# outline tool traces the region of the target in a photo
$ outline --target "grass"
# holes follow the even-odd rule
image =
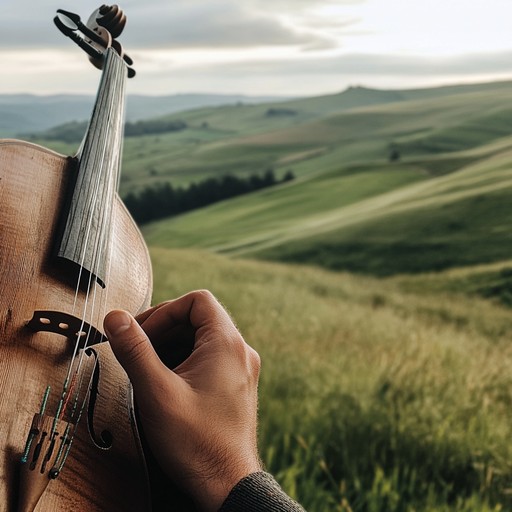
[[[512,183],[512,164],[511,137],[505,137],[477,149],[393,163],[378,160],[342,165],[327,154],[323,155],[322,167],[285,186],[236,199],[185,215],[149,225],[143,230],[150,244],[163,247],[200,247],[235,255],[252,256],[296,263],[310,263],[333,269],[387,275],[408,272],[424,272],[507,259],[512,250],[512,241],[509,230],[512,219],[512,208],[509,200]]]
[[[512,506],[510,495],[512,480],[511,451],[512,359],[510,311],[489,301],[438,288],[424,294],[420,275],[415,289],[413,277],[384,280],[329,272],[311,268],[231,259],[207,253],[153,248],[156,302],[202,287],[210,288],[232,313],[247,341],[259,351],[262,357],[260,448],[264,462],[291,495],[301,501],[309,512],[344,511],[420,512],[509,510]]]
[[[242,174],[254,169],[275,168],[278,175],[291,168],[298,179],[292,183],[146,226],[143,230],[150,244],[162,247],[198,247],[232,255],[268,259],[378,275],[393,275],[406,272],[427,272],[506,259],[512,248],[509,232],[512,210],[508,198],[512,184],[512,144],[510,116],[503,109],[503,101],[512,94],[504,84],[397,92],[393,95],[355,89],[338,96],[290,102],[301,114],[294,120],[280,120],[283,126],[269,125],[264,132],[255,119],[263,112],[262,107],[232,107],[223,113],[223,108],[191,114],[191,119],[212,115],[210,128],[222,124],[229,136],[200,144],[191,152],[182,146],[183,154],[170,165],[177,166],[181,157],[187,161],[181,172],[169,170],[169,175],[193,177],[202,173],[235,171]],[[395,162],[388,162],[390,146],[398,149],[401,158]],[[352,99],[351,108],[344,103],[349,95]]]
[[[336,211],[313,229],[305,228],[299,236],[290,234],[290,239],[284,243],[277,240],[273,248],[270,243],[260,251],[261,255],[283,261],[312,262],[331,268],[386,275],[408,272],[422,272],[507,259],[512,249],[509,228],[512,218],[509,200],[512,174],[510,153],[505,153],[464,168],[447,176],[413,185],[374,198],[362,203]]]
[[[311,216],[321,216],[329,213],[335,207],[339,208],[356,203],[366,198],[395,189],[406,184],[416,182],[425,178],[422,170],[415,166],[399,165],[382,165],[377,167],[358,168],[357,172],[347,172],[341,176],[323,176],[314,180],[305,179],[218,204],[206,210],[152,224],[145,228],[145,237],[151,245],[170,246],[177,244],[184,246],[200,246],[226,251],[231,246],[243,245],[258,237],[268,238],[277,233],[288,230],[291,226],[302,225]]]
[[[465,295],[471,297],[483,297],[508,307],[512,307],[512,262],[506,260],[500,262],[469,267],[452,269],[447,271],[410,276],[403,275],[397,277],[396,281],[404,291],[411,291],[415,293],[430,294],[434,295],[440,292],[451,292]]]

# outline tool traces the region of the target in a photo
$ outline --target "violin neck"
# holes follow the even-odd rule
[[[78,168],[75,175],[76,179],[63,224],[62,234],[57,245],[56,256],[71,263],[83,284],[96,281],[104,287],[106,281],[111,233],[113,205],[119,182],[121,163],[124,122],[125,87],[127,75],[127,68],[121,57],[110,47],[106,52],[102,75],[97,96],[87,131],[78,154]]]

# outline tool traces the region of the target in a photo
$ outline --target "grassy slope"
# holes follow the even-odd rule
[[[291,261],[311,261],[331,268],[387,274],[432,270],[507,259],[512,251],[512,238],[509,230],[512,220],[512,209],[509,201],[512,184],[511,162],[512,154],[510,150],[466,167],[450,175],[403,188],[333,212],[311,228],[307,226],[284,236],[288,243],[272,240],[257,248],[260,255]]]
[[[333,273],[307,267],[295,268],[278,264],[229,259],[212,253],[153,248],[156,302],[202,287],[210,288],[231,311],[246,339],[262,356],[260,445],[263,460],[293,496],[297,497],[310,512],[406,512],[464,512],[509,510],[512,505],[508,491],[512,477],[510,435],[512,352],[509,341],[512,334],[509,311],[486,301],[442,291],[433,284],[425,294],[424,283],[436,278],[426,276],[380,280]],[[460,271],[449,280],[463,279]]]
[[[261,256],[281,260],[313,263],[332,268],[387,274],[430,270],[507,258],[512,248],[512,241],[507,232],[512,211],[506,196],[510,195],[512,151],[512,114],[502,106],[512,92],[500,85],[493,92],[463,88],[455,95],[435,95],[429,90],[423,92],[424,98],[403,99],[392,103],[350,110],[267,133],[255,134],[223,141],[202,149],[216,163],[238,155],[251,160],[255,154],[278,169],[292,167],[301,178],[285,186],[234,200],[148,226],[145,233],[150,244],[169,247],[197,246],[237,255]],[[402,157],[399,163],[387,163],[387,147],[391,141],[398,147]]]
[[[289,493],[298,498],[310,512],[487,512],[511,509],[510,419],[512,359],[509,311],[475,294],[510,300],[510,261],[429,274],[380,279],[215,256],[210,253],[153,248],[156,302],[202,286],[213,290],[234,315],[247,340],[260,352],[263,362],[260,415],[261,456]],[[377,263],[380,274],[388,263],[402,268],[401,247],[382,258],[383,248],[402,240],[410,242],[428,268],[437,265],[434,256],[423,257],[429,244],[440,244],[442,257],[484,261],[510,258],[507,230],[509,225],[512,146],[507,117],[494,109],[486,91],[480,109],[468,111],[465,98],[451,114],[448,103],[426,100],[383,106],[310,121],[309,125],[217,143],[218,156],[262,150],[269,158],[276,147],[274,165],[292,165],[301,178],[281,188],[238,199],[147,227],[146,234],[150,243],[162,246],[198,246],[246,255],[274,250],[272,257],[299,260],[300,251],[333,242],[329,255],[337,260],[345,243],[355,240],[367,243],[358,256],[364,261]],[[391,140],[400,145],[403,156],[399,164],[388,164],[382,154]]]

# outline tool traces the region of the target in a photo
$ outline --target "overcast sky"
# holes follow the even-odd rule
[[[385,88],[408,88],[420,86],[512,78],[512,0],[125,0],[120,4],[129,19],[125,31],[119,39],[135,62],[136,76],[129,84],[128,92],[146,94],[169,94],[189,92],[234,93],[295,96],[338,92],[351,85]],[[0,93],[95,93],[99,76],[81,50],[59,32],[52,22],[56,9],[61,8],[78,13],[84,21],[101,4],[85,0],[0,0]]]

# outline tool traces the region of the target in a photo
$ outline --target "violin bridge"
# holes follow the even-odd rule
[[[28,435],[24,452],[21,459],[20,486],[18,512],[32,512],[35,508],[51,479],[55,479],[59,474],[71,446],[74,430],[74,425],[65,421],[40,413],[34,415],[30,431]]]

